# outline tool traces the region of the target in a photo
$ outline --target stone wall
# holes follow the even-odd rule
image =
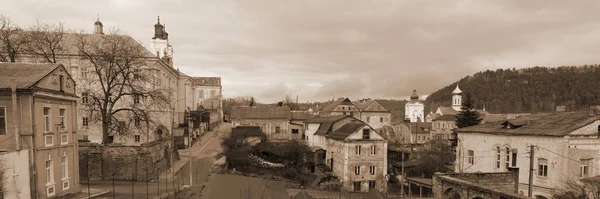
[[[81,144],[79,152],[80,162],[80,180],[96,180],[130,180],[134,179],[138,181],[143,181],[151,179],[156,179],[160,172],[167,170],[171,165],[171,161],[179,159],[178,153],[172,148],[172,139],[165,139],[144,144],[141,146],[105,146],[85,144]]]

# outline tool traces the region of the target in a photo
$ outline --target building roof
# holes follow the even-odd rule
[[[213,174],[210,178],[207,186],[210,187],[206,198],[241,199],[273,199],[290,198],[286,191],[286,183],[283,181],[275,181],[258,178],[235,175],[217,174]]]
[[[234,119],[290,119],[291,117],[290,111],[289,107],[285,106],[251,106],[253,107],[247,106],[234,106],[231,110],[231,118]]]
[[[141,50],[143,57],[157,57],[142,45],[129,35],[93,34],[81,34],[81,38],[83,38],[86,42],[91,43],[105,43],[104,41],[112,37],[120,37],[124,41],[131,44],[140,50]],[[79,48],[81,40],[79,35],[75,33],[65,33],[61,41],[63,42],[62,46],[65,50],[59,54],[77,55],[81,54]]]
[[[221,77],[192,77],[191,79],[193,83],[197,86],[216,86],[221,87]]]
[[[334,122],[342,119],[347,117],[351,117],[352,116],[345,115],[327,116],[322,116],[318,115],[316,116],[311,118],[307,120],[307,123],[317,123],[330,122]]]
[[[454,115],[458,114],[458,111],[455,110],[451,107],[446,107],[440,106],[442,107],[438,107],[438,109],[441,113],[443,115],[448,115],[446,114]]]
[[[422,134],[429,134],[432,129],[432,122],[411,122],[409,123],[405,123],[409,128],[411,132],[411,133]]]
[[[30,88],[38,82],[57,68],[62,66],[59,64],[52,64],[30,63],[0,63],[0,89],[10,89],[14,80],[17,89],[23,89]]]
[[[337,140],[343,140],[358,130],[367,125],[363,122],[358,120],[354,120],[352,121],[347,123],[330,133],[325,136],[329,138]]]
[[[514,119],[496,122],[492,122],[458,129],[458,133],[478,133],[491,134],[514,135],[518,136],[522,135],[539,136],[557,136],[561,137],[567,135],[573,131],[600,119],[600,115],[592,115],[587,111],[583,112],[566,112],[544,113],[535,114],[524,116]]]
[[[432,120],[435,121],[456,121],[456,115],[450,114],[445,114],[443,115],[442,115],[438,117],[433,118]]]
[[[457,82],[456,88],[453,90],[452,94],[462,94],[462,92],[459,87]]]
[[[259,126],[238,126],[234,128],[232,128],[231,132],[231,136],[250,137],[260,137],[265,136]]]
[[[323,108],[322,112],[331,112],[335,110],[335,108],[339,106],[340,105],[354,105],[348,98],[344,98],[344,99],[334,101],[330,103],[330,104]]]
[[[291,119],[294,120],[306,120],[310,119],[313,115],[305,111],[291,111]]]
[[[333,122],[322,122],[317,130],[314,135],[326,135],[329,131],[331,128],[333,124]]]
[[[416,92],[416,90],[413,90],[413,94],[410,96],[410,100],[412,101],[415,100],[413,101],[418,101],[419,100],[419,96]]]
[[[390,112],[383,104],[376,100],[366,100],[368,101],[358,102],[360,103],[355,103],[355,107],[356,106],[358,110],[366,112]],[[375,103],[380,105],[383,110],[365,110],[370,104]]]
[[[303,190],[299,192],[293,197],[291,198],[293,199],[315,199],[312,196]]]

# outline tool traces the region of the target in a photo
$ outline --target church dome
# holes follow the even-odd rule
[[[410,98],[412,100],[419,100],[419,96],[417,95],[416,90],[413,90],[413,93]]]
[[[104,25],[98,20],[96,21],[95,21],[94,25]]]
[[[462,92],[459,87],[458,84],[457,85],[453,92],[451,93],[454,94],[462,94]]]

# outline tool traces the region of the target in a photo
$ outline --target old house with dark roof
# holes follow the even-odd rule
[[[319,112],[323,115],[347,115],[352,116],[358,118],[360,118],[360,112],[359,108],[349,99],[347,98],[343,98],[332,102],[328,105],[323,108],[324,109]]]
[[[501,172],[518,169],[519,175],[519,192],[528,196],[529,174],[530,165],[534,169],[532,196],[536,198],[551,198],[556,191],[564,190],[567,182],[600,174],[597,169],[600,162],[600,115],[597,107],[591,107],[590,111],[574,112],[539,113],[508,120],[488,123],[457,129],[457,136],[458,140],[456,172]],[[533,165],[530,164],[529,152],[533,149]]]
[[[292,126],[290,123],[291,119],[291,115],[289,107],[285,106],[234,106],[231,110],[231,121],[234,127],[241,126],[258,126],[266,135],[268,140],[301,140],[303,134],[297,133],[292,133]]]
[[[359,119],[364,122],[369,124],[372,128],[379,129],[390,124],[391,120],[391,113],[389,110],[376,100],[369,100],[363,102],[357,103],[356,106],[360,111],[360,115]]]
[[[365,192],[375,189],[380,191],[388,189],[384,177],[387,173],[387,140],[380,135],[377,130],[373,128],[366,123],[356,118],[349,115],[336,115],[332,116],[317,116],[306,121],[307,129],[307,143],[314,150],[323,152],[325,156],[320,156],[333,172],[342,181],[342,190],[349,191]]]
[[[8,163],[5,170],[0,170],[0,175],[12,176],[8,182],[3,182],[8,193],[7,198],[51,198],[79,192],[79,158],[77,148],[77,106],[76,83],[63,64],[0,63],[0,163]]]

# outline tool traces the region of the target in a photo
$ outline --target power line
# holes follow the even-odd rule
[[[600,168],[592,166],[593,165],[586,164],[578,160],[573,159],[560,154],[545,148],[541,147],[537,145],[536,146],[536,147],[547,151],[553,154],[558,155],[558,156],[575,162],[586,165],[589,167],[593,168],[597,170],[600,170]]]

